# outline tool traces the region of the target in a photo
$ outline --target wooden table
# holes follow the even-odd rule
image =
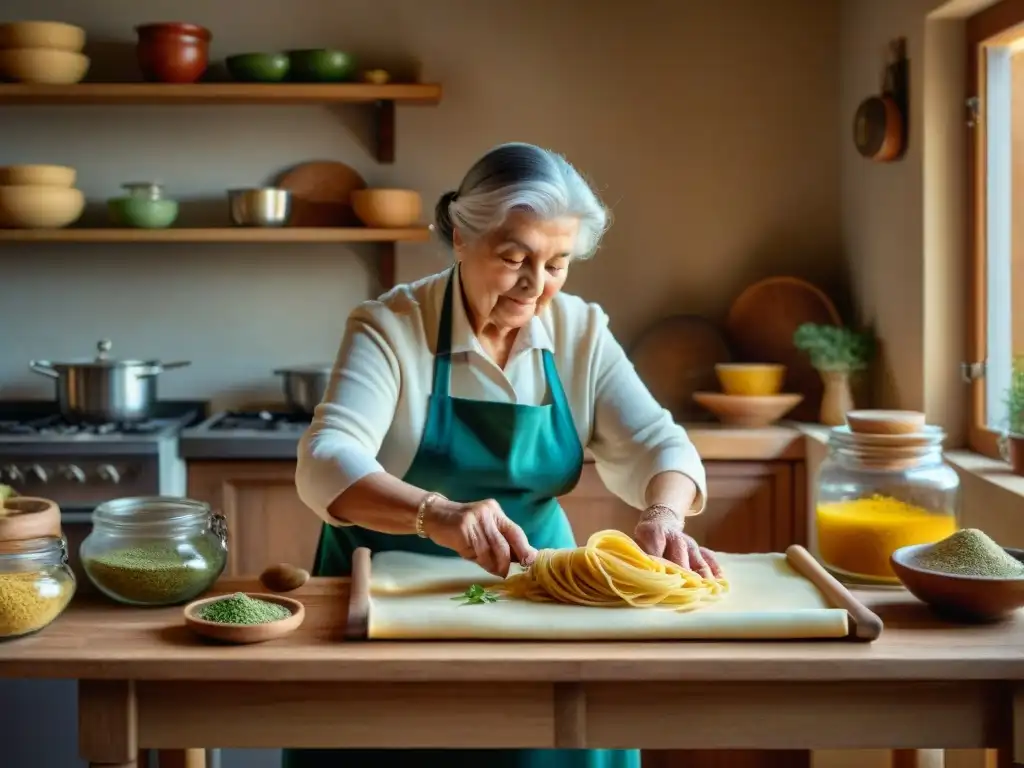
[[[587,747],[668,749],[987,748],[1016,751],[1014,762],[1024,763],[1024,618],[997,626],[957,627],[940,623],[903,593],[861,596],[887,622],[883,638],[871,645],[838,641],[741,643],[345,643],[340,640],[347,600],[346,580],[315,579],[293,595],[307,603],[306,625],[287,639],[256,646],[218,647],[194,638],[180,622],[180,609],[141,610],[82,600],[40,635],[0,645],[0,678],[80,678],[80,749],[90,765],[135,768],[138,748],[179,749],[190,747]],[[483,712],[500,712],[501,727],[478,727]],[[255,582],[225,582],[218,590],[256,589]]]

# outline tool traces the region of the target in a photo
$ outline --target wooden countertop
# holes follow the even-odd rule
[[[731,681],[754,682],[1024,680],[1024,614],[1007,623],[987,626],[959,626],[937,622],[920,603],[902,591],[862,593],[861,598],[887,623],[882,638],[871,645],[844,641],[602,643],[446,642],[342,642],[338,633],[344,622],[348,585],[345,579],[314,579],[291,595],[305,602],[308,614],[303,627],[285,639],[254,646],[217,646],[194,637],[181,621],[181,608],[135,609],[81,596],[58,621],[37,635],[0,644],[0,677],[157,680],[334,681],[418,682],[435,681],[555,682],[640,681]],[[255,580],[223,580],[215,592],[259,591]]]

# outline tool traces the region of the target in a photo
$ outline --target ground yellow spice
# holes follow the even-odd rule
[[[954,533],[957,528],[955,518],[948,514],[933,512],[888,496],[877,495],[867,498],[818,504],[816,512],[818,554],[824,565],[850,575],[883,580],[897,580],[888,561],[892,553],[903,546],[934,543]]]
[[[48,625],[64,610],[73,595],[73,583],[56,578],[44,572],[0,573],[0,638],[14,637],[36,631]]]

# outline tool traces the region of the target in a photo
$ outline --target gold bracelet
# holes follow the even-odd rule
[[[418,506],[415,524],[415,532],[418,537],[423,538],[429,538],[424,529],[424,519],[431,506],[435,501],[440,499],[447,500],[444,496],[436,492],[429,492],[421,501]]]

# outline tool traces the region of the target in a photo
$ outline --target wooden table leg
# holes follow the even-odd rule
[[[78,691],[79,729],[79,755],[93,768],[138,768],[137,715],[135,691],[133,681],[80,680]]]
[[[1011,733],[1012,743],[1007,750],[998,750],[996,762],[1000,766],[1007,766],[1011,764],[1015,766],[1024,766],[1024,686],[1018,686],[1013,690],[1012,701],[1012,708]]]
[[[206,749],[185,749],[183,750],[160,750],[158,753],[158,764],[159,768],[206,768]]]

